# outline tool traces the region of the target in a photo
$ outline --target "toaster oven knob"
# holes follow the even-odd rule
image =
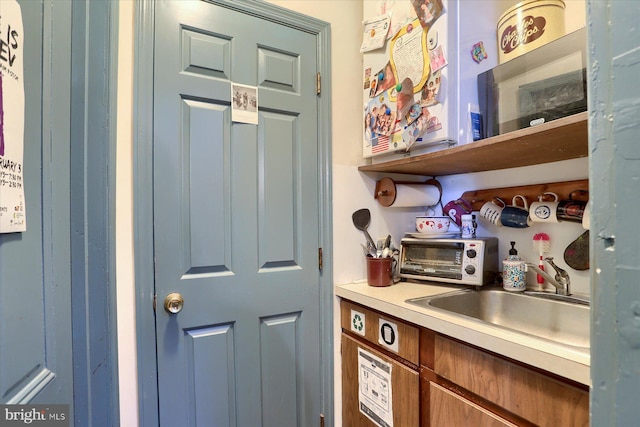
[[[465,272],[470,275],[473,275],[475,273],[476,269],[473,265],[467,265],[465,268]]]
[[[475,249],[469,249],[468,251],[467,249],[467,254],[468,258],[475,258],[477,254],[477,253]]]

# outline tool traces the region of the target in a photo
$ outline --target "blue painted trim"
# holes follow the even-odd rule
[[[72,293],[74,370],[74,420],[77,425],[95,425],[114,426],[119,424],[115,264],[115,196],[116,123],[118,3],[107,0],[95,0],[90,2],[72,2],[71,7],[71,143],[71,208]]]
[[[154,17],[153,1],[143,0],[138,3],[136,14],[136,38],[134,68],[134,94],[136,101],[134,109],[134,234],[136,244],[134,250],[136,270],[136,322],[137,332],[139,417],[141,426],[158,426],[157,364],[156,359],[155,321],[152,303],[154,294],[152,168],[151,161],[152,157],[153,99],[153,50]],[[318,40],[318,63],[322,77],[322,93],[318,98],[319,148],[320,193],[321,219],[320,241],[324,254],[324,265],[320,280],[321,290],[320,312],[323,313],[321,336],[321,358],[323,379],[322,402],[326,426],[334,426],[333,309],[333,265],[332,261],[333,231],[332,217],[331,84],[330,24],[262,1],[209,0],[213,4],[256,16],[316,35]]]
[[[134,120],[133,163],[134,254],[135,276],[138,385],[139,426],[159,426],[155,325],[155,315],[153,308],[154,295],[153,200],[153,172],[152,168],[153,150],[153,41],[155,12],[153,0],[142,0],[137,3],[134,34],[136,38],[134,48]]]

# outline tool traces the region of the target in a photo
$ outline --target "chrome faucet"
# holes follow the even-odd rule
[[[568,273],[563,269],[557,266],[553,261],[553,257],[548,257],[543,260],[548,262],[554,269],[556,271],[555,278],[551,277],[551,275],[543,270],[540,269],[537,265],[528,262],[526,263],[527,267],[532,269],[543,277],[551,284],[556,288],[556,294],[566,296],[571,295],[570,288],[570,278]]]

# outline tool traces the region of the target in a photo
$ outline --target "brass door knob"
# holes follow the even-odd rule
[[[175,314],[179,313],[182,309],[184,304],[184,300],[181,294],[177,293],[170,293],[165,297],[164,302],[164,307],[166,311],[170,314]]]

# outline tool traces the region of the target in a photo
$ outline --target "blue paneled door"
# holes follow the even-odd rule
[[[26,232],[0,234],[0,404],[68,404],[73,411],[72,366],[70,219],[70,98],[70,51],[57,47],[70,45],[70,3],[55,8],[48,4],[48,15],[43,2],[19,1],[23,29],[16,32],[14,50],[23,62],[23,74],[18,77],[24,88],[24,129],[23,178],[26,214]],[[9,24],[16,31],[17,23],[8,21],[8,10],[17,3],[0,1],[0,34],[4,37]],[[4,79],[12,78],[11,65],[6,59],[8,46],[4,45],[1,64]],[[4,112],[17,106],[16,100],[3,97]],[[62,17],[54,35],[52,16]],[[5,135],[5,144],[16,142],[15,135]]]
[[[321,410],[320,305],[318,253],[320,220],[318,167],[317,42],[315,35],[224,7],[204,2],[155,2],[154,109],[154,233],[159,414],[161,426],[317,426]],[[232,122],[232,83],[253,86],[257,94],[257,124]],[[185,302],[172,315],[163,306],[166,295],[177,293]]]

